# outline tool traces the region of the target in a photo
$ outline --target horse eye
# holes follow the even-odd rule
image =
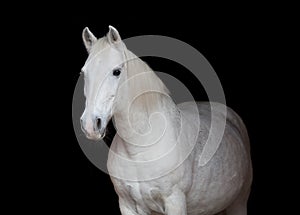
[[[119,76],[121,72],[120,69],[116,69],[114,70],[113,71],[113,75],[115,76]]]

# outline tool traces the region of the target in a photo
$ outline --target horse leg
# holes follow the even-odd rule
[[[169,196],[165,199],[165,214],[168,215],[187,215],[186,202],[185,194],[179,190],[176,190]]]
[[[135,206],[133,202],[127,201],[124,199],[119,197],[119,207],[122,215],[146,215],[150,214],[141,210],[139,210],[139,208]]]
[[[236,200],[233,204],[226,209],[226,215],[247,215],[247,206],[245,202],[237,201]]]
[[[119,204],[120,210],[122,215],[139,215],[134,211],[130,209],[130,208],[123,204]]]
[[[247,202],[249,197],[250,191],[250,189],[248,189],[248,190],[237,198],[226,210],[226,215],[247,215]]]
[[[226,211],[225,210],[216,214],[214,215],[226,215]]]

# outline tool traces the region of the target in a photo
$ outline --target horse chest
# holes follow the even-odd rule
[[[116,183],[114,183],[115,187],[122,196],[126,196],[128,202],[134,210],[138,212],[140,210],[145,211],[150,209],[151,210],[159,211],[164,212],[163,197],[169,192],[167,187],[166,185],[164,189],[162,185],[158,186],[157,182],[134,182],[122,181],[120,180]]]

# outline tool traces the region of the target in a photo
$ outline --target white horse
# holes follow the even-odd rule
[[[105,37],[97,39],[86,27],[83,31],[83,40],[89,55],[82,71],[85,81],[84,92],[86,99],[86,106],[81,119],[82,129],[89,139],[98,140],[104,137],[107,124],[113,116],[117,131],[110,148],[107,165],[112,182],[119,197],[119,205],[122,215],[129,215],[163,214],[172,215],[210,215],[223,213],[229,215],[247,215],[247,203],[252,180],[252,171],[249,142],[246,129],[242,121],[237,114],[227,107],[227,114],[220,110],[226,106],[215,103],[215,120],[226,120],[225,130],[219,146],[209,161],[204,165],[200,165],[200,156],[203,151],[209,132],[211,121],[211,103],[198,103],[188,102],[177,105],[172,100],[166,87],[149,66],[127,49],[116,29],[109,25],[109,32]]]

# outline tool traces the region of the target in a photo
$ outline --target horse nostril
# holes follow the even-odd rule
[[[81,118],[80,121],[81,130],[85,133],[86,131],[83,124],[83,120]]]
[[[100,130],[101,126],[101,120],[102,119],[98,118],[96,120],[96,126],[97,130]]]

